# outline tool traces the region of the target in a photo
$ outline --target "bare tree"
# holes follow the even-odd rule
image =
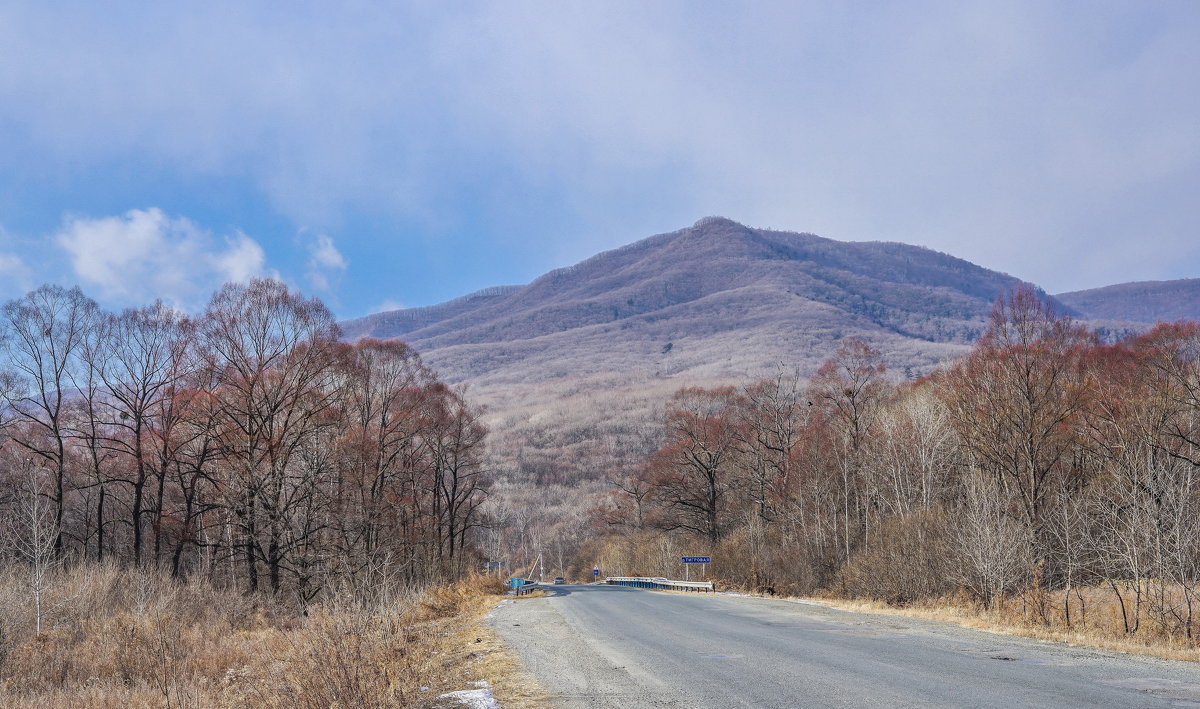
[[[102,428],[99,434],[101,446],[131,461],[129,478],[120,481],[130,486],[132,494],[129,524],[132,531],[134,565],[142,564],[147,507],[154,516],[153,529],[160,530],[169,469],[173,461],[168,433],[178,422],[178,409],[171,402],[178,388],[197,366],[192,350],[191,325],[180,313],[160,302],[144,308],[127,310],[116,316],[107,316],[95,347],[86,352],[89,366],[103,387],[93,395],[92,415]],[[156,560],[162,552],[162,534],[155,532],[154,553]],[[154,498],[147,500],[148,491]]]
[[[486,470],[483,457],[483,446],[486,430],[460,393],[443,387],[431,399],[427,437],[430,448],[434,486],[434,510],[440,556],[455,574],[460,573],[467,535],[476,523],[476,512],[486,492]]]
[[[963,479],[963,503],[954,535],[960,556],[960,565],[957,575],[957,582],[972,593],[988,609],[1002,593],[1015,589],[1025,577],[1030,567],[1030,530],[1006,514],[1008,502],[997,480],[988,474],[974,471]]]
[[[415,352],[402,343],[367,339],[344,351],[340,363],[344,422],[338,442],[340,459],[346,467],[333,494],[339,514],[339,528],[346,561],[379,569],[381,559],[395,556],[410,560],[417,505],[402,506],[398,503],[416,494],[414,472],[426,464],[423,436],[426,422],[422,412],[436,378]]]
[[[1087,478],[1073,468],[1081,444],[1076,427],[1088,402],[1089,388],[1085,385],[1084,358],[1092,339],[1087,330],[1061,315],[1029,288],[1022,288],[998,301],[987,332],[972,353],[949,370],[941,380],[941,391],[962,442],[980,468],[1003,478],[1017,494],[1025,524],[1031,529],[1042,559],[1050,553],[1041,523],[1054,494],[1066,480],[1082,486]]]
[[[331,384],[334,378],[334,347],[339,332],[331,313],[320,301],[303,299],[278,280],[256,279],[247,284],[227,284],[212,297],[200,326],[208,374],[219,386],[217,399],[223,415],[222,453],[229,469],[223,487],[227,503],[237,519],[248,586],[252,590],[259,588],[259,562],[266,563],[271,590],[278,592],[288,547],[286,536],[290,515],[301,504],[289,466],[295,453],[322,426],[333,424],[328,415],[339,393]]]
[[[24,462],[21,478],[13,508],[7,519],[7,537],[16,558],[25,565],[28,576],[28,586],[34,609],[35,633],[41,635],[45,611],[44,601],[51,573],[59,561],[56,551],[57,529],[55,523],[53,506],[48,504],[43,477],[45,471],[41,470],[35,459],[27,458]]]
[[[879,352],[860,340],[847,337],[832,358],[822,365],[811,382],[809,397],[821,407],[834,442],[841,496],[843,561],[849,559],[853,543],[859,534],[868,534],[866,513],[861,508],[865,501],[859,488],[865,462],[864,447],[889,392],[883,379],[885,369]]]
[[[886,489],[884,499],[894,514],[907,516],[920,509],[929,509],[944,498],[952,483],[958,441],[946,410],[928,386],[911,386],[903,389],[902,394],[880,417],[880,440],[876,449],[879,460],[874,467],[886,478],[880,485]]]
[[[745,420],[739,430],[742,436],[743,461],[748,469],[748,477],[754,484],[751,494],[760,518],[768,522],[778,519],[780,505],[792,494],[794,484],[793,457],[809,418],[812,406],[803,387],[803,380],[797,370],[781,371],[772,379],[765,379],[743,388],[745,405],[742,409]]]
[[[734,464],[739,436],[736,430],[739,420],[736,410],[737,395],[732,388],[709,390],[685,387],[676,394],[667,415],[667,441],[650,460],[651,479],[656,503],[663,509],[662,524],[668,529],[688,530],[702,535],[713,546],[723,537],[735,502],[736,468]]]
[[[71,436],[66,417],[69,402],[72,396],[72,377],[79,364],[77,358],[89,331],[95,323],[99,308],[77,288],[67,289],[52,285],[44,285],[23,297],[6,303],[3,308],[4,337],[0,339],[16,385],[10,392],[7,404],[14,419],[27,425],[13,430],[13,441],[44,461],[51,474],[53,483],[54,550],[60,557],[64,551],[63,526],[65,507],[68,443]]]

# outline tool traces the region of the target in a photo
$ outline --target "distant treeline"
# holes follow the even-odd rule
[[[404,343],[369,340],[344,344],[330,311],[317,299],[306,299],[274,279],[221,287],[200,316],[189,317],[161,303],[117,313],[105,312],[79,290],[47,285],[4,305],[0,325],[0,512],[7,523],[1,534],[9,557],[35,568],[76,560],[102,560],[166,568],[176,575],[197,574],[251,590],[289,591],[307,602],[331,585],[354,589],[428,583],[456,576],[473,561],[469,541],[487,482],[482,461],[485,430],[460,392],[447,387]]]
[[[1200,592],[1200,323],[1161,324],[1151,331],[1116,344],[1102,344],[1093,332],[1058,314],[1031,290],[1019,290],[998,301],[984,335],[968,356],[915,383],[895,384],[886,374],[878,351],[851,339],[808,382],[792,374],[738,388],[680,389],[668,408],[665,443],[638,470],[613,478],[616,489],[595,514],[609,534],[583,550],[584,564],[598,563],[609,573],[679,575],[678,553],[714,553],[717,576],[761,590],[782,593],[831,592],[903,603],[967,594],[983,607],[1017,596],[1033,614],[1076,622],[1100,588],[1112,599],[1126,634],[1151,623],[1157,632],[1193,643]]]

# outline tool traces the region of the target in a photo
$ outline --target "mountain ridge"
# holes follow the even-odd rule
[[[547,273],[524,285],[487,289],[439,305],[368,316],[343,323],[347,339],[402,336],[421,352],[454,346],[527,340],[567,330],[630,319],[653,321],[668,309],[746,287],[767,285],[807,300],[837,307],[852,322],[931,342],[968,342],[978,335],[981,320],[998,293],[1022,283],[1014,277],[989,270],[948,254],[895,242],[840,242],[811,234],[753,229],[721,217],[706,217],[687,228],[652,236]]]
[[[1056,298],[1076,311],[1085,319],[1095,321],[1117,321],[1152,324],[1156,322],[1190,319],[1200,319],[1200,278],[1160,281],[1143,281],[1122,283],[1096,288],[1057,294]]]
[[[896,242],[841,242],[811,234],[752,228],[724,218],[707,217],[686,228],[651,236],[548,272],[524,285],[488,288],[436,305],[372,315],[343,323],[345,339],[402,337],[448,382],[468,387],[470,399],[485,408],[484,420],[493,433],[488,444],[497,476],[491,503],[497,516],[510,509],[541,516],[544,529],[581,519],[585,496],[605,491],[604,476],[636,466],[659,445],[665,404],[679,387],[735,384],[789,370],[808,377],[848,337],[859,337],[879,349],[894,377],[916,377],[967,352],[984,328],[997,296],[1026,282],[948,254]],[[1120,291],[1058,298],[1037,290],[1064,312],[1080,318],[1120,295]],[[1105,320],[1114,337],[1147,328],[1149,323]]]

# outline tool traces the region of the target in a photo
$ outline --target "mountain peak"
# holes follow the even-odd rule
[[[692,230],[709,230],[719,228],[734,228],[749,231],[749,228],[744,225],[722,216],[706,216],[696,221],[692,226]]]
[[[494,353],[544,347],[548,336],[569,346],[556,366],[593,357],[591,348],[604,351],[617,342],[644,348],[679,337],[734,338],[747,327],[757,327],[791,343],[785,350],[750,354],[769,360],[802,348],[810,358],[823,356],[836,330],[859,333],[907,352],[906,360],[925,368],[936,355],[918,355],[916,351],[943,351],[942,345],[963,346],[977,337],[997,295],[1020,283],[1016,279],[918,247],[872,242],[838,242],[813,235],[753,229],[725,217],[711,216],[698,220],[692,227],[650,237],[543,275],[524,287],[502,289],[428,308],[365,318],[343,324],[347,338],[403,336],[424,353],[455,352],[456,362],[440,361],[451,379],[471,378],[515,363]],[[479,359],[462,360],[463,348],[474,348]],[[589,339],[588,347],[578,346],[572,338]]]

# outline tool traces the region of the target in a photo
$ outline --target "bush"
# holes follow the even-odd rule
[[[948,569],[949,543],[947,536],[948,520],[942,511],[936,508],[923,510],[907,517],[891,519],[844,565],[837,580],[847,596],[880,600],[892,604],[905,605],[921,599],[932,599],[951,593],[955,587]]]

